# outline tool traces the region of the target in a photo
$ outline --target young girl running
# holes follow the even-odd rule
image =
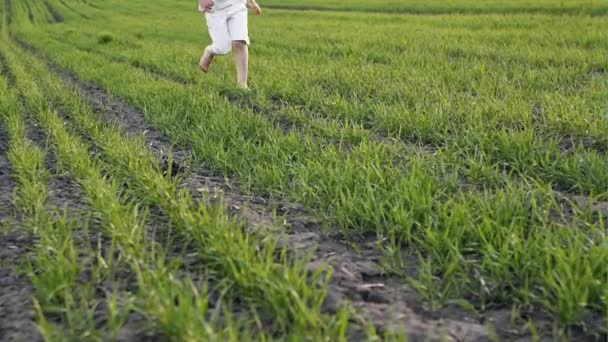
[[[205,13],[209,34],[212,40],[212,44],[206,47],[199,63],[200,70],[207,73],[215,56],[228,54],[234,48],[237,74],[237,81],[239,86],[243,88],[247,88],[248,75],[248,50],[249,38],[248,33],[246,1],[251,8],[255,10],[256,16],[262,12],[255,0],[203,0],[199,0],[198,10]]]

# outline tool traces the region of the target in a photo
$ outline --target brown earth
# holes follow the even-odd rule
[[[41,341],[42,339],[37,329],[35,321],[35,313],[32,300],[34,291],[26,279],[17,269],[23,261],[28,249],[34,244],[34,240],[19,231],[12,210],[12,194],[14,190],[14,183],[12,177],[12,169],[7,155],[9,142],[7,133],[0,119],[0,341]]]

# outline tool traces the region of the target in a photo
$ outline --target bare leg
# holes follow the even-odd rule
[[[209,69],[209,67],[213,60],[214,56],[212,52],[211,51],[211,46],[207,46],[209,47],[206,47],[202,56],[199,62],[199,66],[200,70],[206,73]]]
[[[232,41],[233,49],[235,54],[235,58],[237,74],[237,81],[239,86],[246,89],[248,86],[248,47],[245,41]]]

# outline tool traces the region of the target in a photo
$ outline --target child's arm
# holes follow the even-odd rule
[[[249,7],[253,9],[255,11],[256,15],[260,15],[262,11],[260,7],[255,0],[247,0]]]
[[[199,0],[199,10],[202,11],[206,11],[204,12],[210,11],[214,4],[214,1],[212,0]]]

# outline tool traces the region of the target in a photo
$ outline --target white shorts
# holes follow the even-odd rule
[[[211,12],[205,13],[209,34],[212,40],[211,52],[216,55],[224,55],[230,52],[232,47],[232,41],[243,41],[249,45],[250,43],[248,32],[248,13],[245,4],[239,4],[220,9],[215,9]]]

